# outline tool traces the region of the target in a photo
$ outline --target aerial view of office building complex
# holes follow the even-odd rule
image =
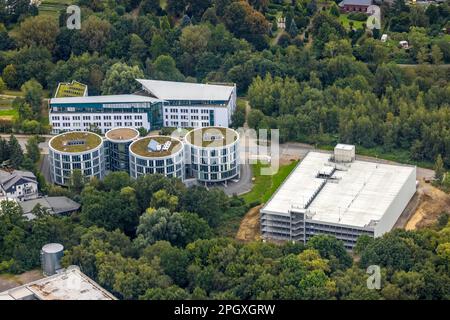
[[[53,133],[59,133],[65,131],[82,131],[94,128],[98,129],[103,133],[117,127],[138,128],[142,127],[148,130],[154,130],[163,127],[177,127],[190,128],[214,126],[228,127],[231,122],[231,117],[236,107],[236,85],[203,84],[179,82],[136,79],[142,86],[142,90],[132,94],[96,96],[86,96],[53,98],[49,100],[49,118]]]
[[[350,249],[355,246],[357,238],[361,235],[368,235],[374,237],[378,237],[391,230],[416,191],[416,168],[412,166],[394,165],[365,161],[355,160],[355,147],[341,144],[336,147],[333,155],[320,152],[309,152],[260,211],[261,231],[263,238],[278,240],[292,240],[306,243],[313,236],[319,234],[330,234],[343,241],[346,247]]]
[[[139,138],[139,133],[136,129],[128,128],[116,128],[109,131],[102,137],[92,132],[76,131],[62,133],[52,138],[49,142],[49,150],[50,170],[53,183],[61,185],[68,185],[73,171],[79,169],[86,178],[95,177],[102,179],[109,171],[123,171],[129,173],[133,179],[146,174],[161,174],[165,176],[179,178],[183,181],[189,178],[205,183],[223,182],[238,177],[240,173],[239,146],[239,133],[232,129],[217,127],[205,127],[190,131],[181,139],[173,137],[157,135]]]

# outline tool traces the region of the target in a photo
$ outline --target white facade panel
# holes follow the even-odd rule
[[[416,191],[416,170],[413,170],[407,179],[395,198],[391,203],[385,213],[379,221],[376,226],[374,236],[378,237],[391,230],[411,199],[414,195]]]

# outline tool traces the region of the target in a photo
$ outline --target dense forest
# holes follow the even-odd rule
[[[202,186],[187,190],[180,181],[151,174],[132,182],[126,173],[112,173],[103,181],[94,180],[82,188],[82,181],[74,180],[69,189],[53,188],[49,194],[68,195],[82,202],[82,211],[70,217],[59,217],[48,214],[45,209],[38,207],[34,209],[37,219],[29,221],[23,217],[20,207],[12,202],[0,202],[0,272],[19,273],[39,266],[39,251],[42,245],[49,242],[59,242],[65,245],[64,266],[75,264],[84,272],[121,299],[450,299],[450,226],[448,214],[442,214],[435,227],[416,231],[395,230],[379,238],[360,237],[353,256],[345,250],[343,243],[330,236],[315,236],[306,245],[290,242],[280,245],[260,242],[240,243],[229,237],[218,236],[218,231],[229,216],[240,214],[243,204],[238,198],[229,198],[220,190],[207,191]],[[366,268],[373,264],[381,266],[381,290],[368,290]]]

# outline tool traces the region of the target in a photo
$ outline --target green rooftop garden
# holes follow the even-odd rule
[[[95,148],[102,143],[102,138],[94,133],[84,132],[71,132],[67,133],[64,133],[56,137],[51,140],[51,147],[57,150],[62,152],[75,153],[87,151]]]

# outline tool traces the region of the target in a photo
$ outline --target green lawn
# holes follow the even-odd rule
[[[14,98],[4,97],[0,96],[0,109],[7,109],[11,108]]]
[[[19,96],[23,96],[23,92],[19,90],[5,90],[0,94],[2,95],[15,96],[13,97]]]
[[[263,203],[269,200],[281,184],[295,167],[299,161],[294,161],[287,165],[281,166],[276,174],[272,175],[261,175],[261,168],[267,166],[260,163],[252,165],[253,175],[255,178],[253,189],[249,192],[241,196],[247,204],[258,202]]]
[[[362,28],[362,25],[367,21],[357,21],[348,19],[348,14],[345,14],[341,13],[338,19],[343,25],[346,29],[350,30],[350,21],[354,22],[353,23],[353,27],[354,29],[358,29]]]
[[[13,117],[17,116],[17,111],[13,109],[0,109],[0,117]]]
[[[60,10],[67,9],[65,8],[74,2],[70,0],[43,0],[40,6],[39,7],[39,14],[44,15],[59,16],[59,14]]]

